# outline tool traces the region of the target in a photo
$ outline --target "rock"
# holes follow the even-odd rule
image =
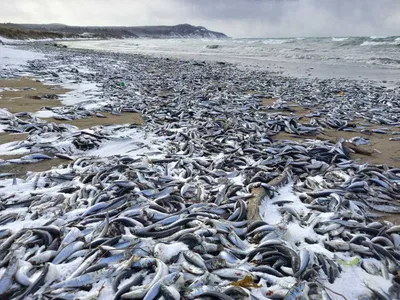
[[[211,49],[215,49],[219,48],[219,45],[207,45],[206,48]]]
[[[5,44],[1,39],[0,41],[0,45],[5,45]]]

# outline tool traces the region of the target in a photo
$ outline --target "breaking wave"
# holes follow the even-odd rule
[[[267,40],[263,40],[262,43],[265,44],[271,45],[282,44],[293,42],[293,39],[265,39]]]
[[[361,46],[396,46],[400,45],[400,40],[395,39],[397,40],[393,41],[378,41],[380,42],[374,41],[366,41],[361,44]]]
[[[367,37],[334,37],[285,38],[266,38],[232,39],[221,40],[215,39],[172,39],[168,40],[140,39],[116,41],[85,41],[87,49],[97,49],[131,53],[161,53],[191,55],[213,55],[221,57],[231,57],[238,60],[241,56],[272,61],[290,61],[294,60],[311,61],[328,61],[332,64],[339,63],[344,64],[349,63],[379,65],[385,65],[391,68],[400,68],[400,59],[398,54],[400,49],[400,36],[385,37],[381,36]]]
[[[388,36],[371,36],[370,39],[383,39],[388,38]]]
[[[346,37],[333,37],[332,40],[334,42],[340,42],[348,40],[348,38]]]
[[[400,63],[400,59],[388,58],[384,57],[376,58],[374,57],[370,59],[370,62],[375,63],[383,64],[388,65],[399,65]]]

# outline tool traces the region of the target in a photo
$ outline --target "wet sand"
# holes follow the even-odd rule
[[[22,78],[18,79],[0,79],[0,103],[0,108],[7,108],[11,113],[26,112],[36,112],[45,106],[52,107],[62,106],[61,101],[57,98],[61,95],[71,91],[70,89],[66,89],[57,85],[46,85],[31,78]],[[5,88],[14,90],[1,90]]]
[[[57,99],[47,99],[54,97],[58,98],[61,95],[73,90],[67,89],[57,85],[46,85],[32,78],[21,78],[19,79],[0,79],[0,89],[4,88],[17,90],[10,90],[0,91],[0,108],[5,108],[12,113],[25,112],[37,112],[43,107],[58,107],[62,106],[61,100]],[[121,115],[114,115],[107,112],[101,112],[106,118],[93,117],[84,119],[69,120],[57,120],[53,118],[41,118],[41,119],[59,124],[61,123],[74,125],[81,129],[88,128],[93,126],[115,124],[125,124],[130,123],[139,125],[145,123],[140,113],[124,113]],[[0,143],[5,143],[4,141],[0,140]]]
[[[15,173],[17,177],[22,178],[26,176],[27,172],[41,172],[51,170],[54,166],[64,165],[68,163],[66,160],[63,160],[58,158],[54,158],[50,160],[43,160],[39,162],[35,163],[27,164],[12,164],[4,166],[1,166],[1,171],[0,173]],[[12,158],[10,157],[6,158],[8,159],[12,159],[22,157],[20,156],[14,156]],[[1,156],[0,159],[4,159],[7,157],[5,156]]]
[[[44,84],[40,81],[33,78],[18,78],[16,79],[0,79],[0,108],[5,108],[12,113],[25,112],[36,112],[45,106],[52,107],[62,106],[59,96],[72,90],[66,89],[58,85],[48,85]],[[14,173],[19,177],[24,177],[28,171],[32,171],[39,172],[49,170],[54,167],[66,162],[56,158],[49,160],[45,160],[32,164],[12,164],[1,167],[1,173]],[[0,133],[0,144],[10,143],[16,141],[22,141],[28,138],[28,134]],[[19,158],[25,155],[2,155],[0,158],[5,160]]]
[[[65,120],[59,120],[52,118],[41,118],[49,122],[53,122],[59,124],[63,123],[64,124],[69,124],[77,126],[80,129],[90,128],[90,127],[102,125],[125,124],[132,124],[143,125],[144,121],[140,113],[124,113],[120,115],[116,115],[106,112],[100,112],[106,118],[101,118],[94,116],[89,118],[72,120],[71,121]]]
[[[286,139],[296,141],[302,141],[306,139],[328,140],[334,143],[338,141],[340,137],[348,140],[357,136],[363,137],[369,139],[371,145],[364,145],[356,146],[353,144],[345,142],[344,145],[355,151],[351,154],[351,158],[358,163],[366,163],[380,165],[386,165],[400,168],[400,141],[388,141],[391,136],[390,132],[385,134],[372,133],[370,136],[359,132],[352,132],[340,131],[328,128],[324,128],[324,132],[321,134],[310,136],[300,136],[284,132],[281,132],[273,137],[275,140]],[[288,102],[289,106],[292,112],[279,110],[272,110],[267,113],[279,113],[285,115],[294,114],[301,117],[301,123],[308,122],[310,119],[305,116],[317,109],[301,106],[296,103],[292,103]],[[387,221],[396,224],[400,224],[400,215],[396,214],[386,214],[382,213],[382,216],[376,220],[382,222]],[[385,126],[369,123],[364,120],[355,120],[354,124],[361,123],[369,125],[368,129],[372,129],[391,126]],[[279,99],[275,98],[263,98],[262,102],[264,106],[271,106]],[[261,195],[261,191],[257,191],[256,195]],[[394,132],[400,128],[392,128]]]
[[[24,133],[18,134],[0,133],[0,144],[3,144],[12,142],[17,141],[21,141],[26,139],[28,135]]]
[[[25,112],[29,112],[33,113],[38,111],[43,107],[61,107],[62,104],[59,96],[73,90],[64,88],[58,85],[47,85],[33,78],[20,78],[16,79],[0,79],[0,108],[5,108],[12,113]],[[119,124],[133,124],[142,125],[144,121],[140,113],[124,113],[120,115],[116,115],[106,112],[100,112],[106,118],[101,118],[94,116],[86,119],[66,120],[57,120],[53,118],[40,118],[49,122],[69,124],[74,125],[81,129],[89,128],[95,126],[101,126]],[[40,172],[52,169],[52,167],[67,163],[67,161],[58,158],[54,158],[50,160],[44,160],[36,163],[26,164],[12,164],[0,167],[0,173],[15,173],[20,177],[24,177],[28,171]],[[16,141],[22,141],[28,138],[28,134],[23,133],[19,134],[4,132],[0,134],[0,145]],[[4,160],[19,158],[25,155],[1,155],[0,158]]]
[[[350,138],[358,136],[369,138],[371,145],[366,145],[356,146],[349,143],[344,144],[356,152],[351,154],[351,158],[358,163],[366,163],[380,165],[386,165],[394,167],[400,167],[400,146],[396,146],[398,142],[388,140],[388,134],[384,135],[376,134],[372,136],[367,136],[351,132],[336,131],[331,129],[325,129],[324,133],[322,134],[311,136],[297,136],[293,134],[282,132],[274,136],[274,139],[287,139],[301,142],[306,139],[328,140],[335,143],[340,138],[350,139]]]
[[[389,141],[390,136],[392,138],[391,131],[399,131],[399,128],[395,128],[390,126],[377,125],[363,120],[354,120],[353,124],[358,124],[362,123],[368,125],[368,129],[375,129],[385,127],[393,129],[386,134],[373,133],[369,135],[359,132],[353,132],[339,131],[335,129],[325,128],[323,133],[311,136],[298,136],[293,134],[281,132],[273,137],[276,139],[287,139],[301,141],[305,139],[314,138],[320,140],[329,140],[335,143],[341,138],[348,140],[354,137],[362,137],[370,141],[370,145],[364,145],[356,146],[350,143],[345,143],[345,145],[351,148],[354,152],[351,156],[352,159],[360,163],[367,163],[381,165],[386,165],[396,167],[400,167],[400,141]],[[279,110],[270,110],[266,113],[278,113],[284,115],[292,115],[301,116],[301,123],[307,123],[311,120],[306,115],[316,110],[308,107],[304,107],[296,103],[289,103],[289,107],[291,111]],[[263,98],[262,102],[264,106],[270,106],[274,104],[277,99],[275,98]]]

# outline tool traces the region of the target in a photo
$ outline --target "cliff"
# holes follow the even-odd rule
[[[87,27],[79,26],[70,26],[62,24],[19,24],[7,23],[0,26],[0,36],[12,39],[22,39],[61,38],[76,38],[80,37],[97,38],[185,38],[228,38],[224,33],[213,31],[201,26],[195,26],[188,24],[183,24],[172,26],[105,26],[91,26]]]

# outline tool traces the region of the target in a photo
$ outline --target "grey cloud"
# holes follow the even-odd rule
[[[188,1],[180,0],[181,4],[185,3],[190,7],[190,11],[195,11],[198,19],[205,19],[219,24],[228,30],[232,25],[240,35],[253,35],[272,36],[327,35],[339,35],[398,34],[400,27],[392,22],[387,22],[392,18],[399,21],[399,16],[394,14],[400,11],[400,1],[394,0],[283,0],[256,0],[250,1],[246,0],[226,1],[222,0],[218,1],[211,0],[201,1],[192,0]]]
[[[394,0],[150,0],[50,0],[0,0],[1,7],[0,14],[0,22],[39,23],[55,22],[76,25],[149,25],[187,23],[204,26],[214,30],[222,31],[231,36],[238,37],[318,36],[341,35],[397,35],[400,31],[400,0]]]

